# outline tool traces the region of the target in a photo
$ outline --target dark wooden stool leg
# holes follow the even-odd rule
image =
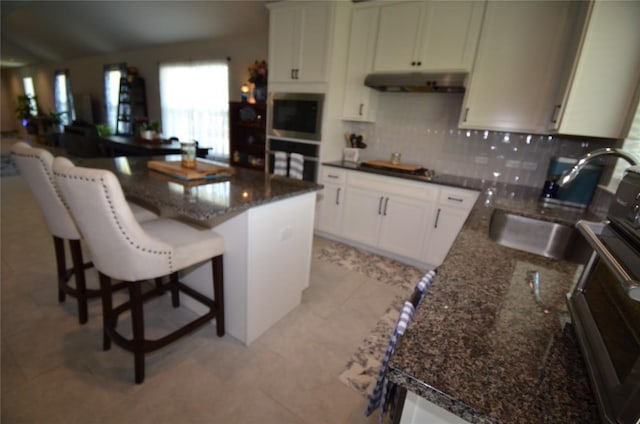
[[[157,290],[160,290],[162,286],[162,278],[160,277],[156,278],[155,279],[155,286]]]
[[[180,303],[179,296],[179,292],[178,281],[179,281],[177,272],[175,272],[170,275],[170,286],[172,298],[172,305],[175,307],[179,307]]]
[[[65,255],[64,240],[53,235],[54,248],[55,252],[57,269],[58,289],[58,298],[59,302],[64,302],[66,295],[64,289],[66,282],[66,262]]]
[[[131,306],[131,313],[133,337],[133,346],[135,373],[135,380],[136,384],[141,384],[144,380],[145,375],[144,350],[144,323],[143,306],[141,288],[141,284],[138,282],[128,283]]]
[[[87,322],[88,318],[87,294],[83,259],[82,255],[81,244],[79,240],[69,240],[70,247],[74,271],[77,295],[79,321],[81,325]]]
[[[99,278],[101,291],[103,326],[103,350],[109,350],[111,346],[111,340],[108,334],[107,330],[111,325],[111,317],[113,308],[112,297],[111,278],[101,273],[99,273]]]
[[[224,309],[224,290],[223,267],[223,255],[220,255],[212,259],[213,277],[213,286],[216,310],[216,321],[217,335],[220,337],[224,336],[225,332]]]

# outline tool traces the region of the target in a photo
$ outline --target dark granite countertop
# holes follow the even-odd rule
[[[480,191],[479,197],[432,285],[403,337],[399,341],[389,364],[388,377],[392,381],[472,423],[572,423],[595,423],[599,420],[585,367],[567,311],[565,296],[579,276],[583,266],[511,249],[497,244],[488,237],[489,221],[494,209],[498,208],[529,217],[571,225],[581,219],[600,220],[597,216],[580,209],[544,206],[540,201],[540,189],[441,174],[431,178],[409,175],[361,167],[356,163],[337,161],[323,164],[333,167]],[[528,276],[531,271],[539,271],[541,284],[541,302],[537,302],[529,287]]]
[[[433,177],[420,176],[400,173],[373,168],[363,167],[358,163],[346,161],[331,161],[322,163],[327,166],[409,180],[472,190],[481,191],[483,199],[478,204],[487,202],[492,206],[511,211],[527,217],[540,218],[549,221],[573,225],[580,219],[599,220],[596,216],[586,210],[574,208],[543,205],[540,199],[541,189],[533,187],[521,186],[453,175],[436,173]],[[492,193],[487,201],[488,191]]]
[[[180,160],[180,155],[159,157],[127,157],[92,159],[78,159],[73,161],[78,165],[112,170],[117,176],[127,197],[159,210],[162,214],[177,215],[204,226],[211,226],[230,215],[242,212],[252,207],[258,206],[299,195],[320,190],[322,186],[314,183],[266,174],[262,172],[235,167],[235,175],[219,179],[188,181],[184,181],[147,168],[147,163],[150,159],[161,160]],[[215,163],[221,166],[229,166],[224,163]]]
[[[543,208],[538,204],[536,190],[505,186],[497,187],[497,193],[488,201],[484,190],[444,262],[438,269],[438,274],[403,338],[399,342],[389,365],[389,379],[472,423],[592,423],[599,422],[585,367],[577,346],[566,308],[565,295],[578,277],[582,267],[569,262],[550,259],[500,246],[488,238],[489,219],[495,207],[556,221],[571,222],[588,216],[581,212]],[[528,273],[535,270],[540,273],[542,304],[536,302],[527,282]]]

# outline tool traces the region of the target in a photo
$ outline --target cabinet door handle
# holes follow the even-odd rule
[[[363,114],[363,108],[364,104],[362,102],[359,106],[359,116],[362,116]]]
[[[561,107],[561,104],[559,104],[554,107],[553,115],[552,113],[551,123],[557,123],[558,118]]]
[[[438,227],[439,217],[441,212],[441,208],[438,208],[436,215],[435,223],[434,224],[434,228],[436,228]]]
[[[414,61],[412,61],[411,64],[411,66],[416,66],[416,62]]]
[[[451,201],[462,202],[463,202],[463,199],[462,198],[458,198],[449,196],[446,198]]]
[[[382,206],[384,197],[381,196],[379,200],[379,204],[378,213],[380,216],[382,213]]]
[[[299,79],[299,69],[296,68],[295,71],[295,78],[296,80]]]
[[[341,187],[337,188],[336,193],[336,199],[335,204],[338,205],[341,203],[339,201],[341,188],[339,188]]]
[[[327,177],[333,179],[338,179],[339,177],[339,176],[331,174],[328,174]]]
[[[292,68],[290,73],[291,79],[295,79],[295,69]]]
[[[383,215],[386,216],[387,214],[387,208],[389,199],[387,196],[385,199]]]
[[[469,108],[465,108],[465,113],[463,118],[463,122],[467,122],[468,115],[469,111]]]

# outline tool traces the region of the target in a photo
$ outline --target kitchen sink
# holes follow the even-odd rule
[[[582,236],[574,227],[558,223],[527,217],[495,208],[491,218],[489,230],[489,235],[492,240],[503,246],[555,259],[560,259],[582,264],[586,263],[592,251]]]

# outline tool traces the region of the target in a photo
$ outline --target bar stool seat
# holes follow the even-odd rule
[[[136,383],[142,383],[145,376],[144,354],[165,346],[215,318],[217,336],[224,336],[223,265],[224,239],[211,230],[197,228],[173,219],[163,218],[138,224],[126,203],[122,189],[115,175],[106,170],[76,167],[65,158],[56,158],[53,167],[56,184],[92,254],[94,265],[99,272],[102,291],[103,321],[103,349],[108,350],[113,342],[134,354]],[[209,308],[207,312],[176,330],[158,339],[146,339],[144,324],[144,302],[166,292],[171,291],[172,306],[179,307],[181,292]],[[179,282],[178,271],[211,259],[213,271],[213,299]],[[111,278],[123,280],[129,289],[129,300],[114,307],[110,282]],[[117,330],[118,316],[127,311],[131,311],[132,337],[127,339]],[[169,275],[169,281],[143,293],[141,287],[143,281],[160,278]]]
[[[81,236],[73,220],[58,193],[53,180],[52,167],[54,156],[46,150],[32,147],[23,141],[13,144],[11,151],[13,159],[17,166],[21,175],[26,181],[44,217],[47,227],[53,238],[56,260],[58,287],[58,302],[64,302],[67,295],[77,298],[78,307],[78,318],[81,325],[88,321],[88,299],[98,297],[102,294],[99,289],[87,289],[86,283],[85,269],[92,267],[92,262],[84,262],[81,244]],[[129,203],[136,220],[142,222],[157,219],[158,215],[152,211],[133,203]],[[72,262],[72,267],[68,269],[66,264],[65,241],[68,240]],[[71,276],[74,276],[75,286],[71,285]]]

